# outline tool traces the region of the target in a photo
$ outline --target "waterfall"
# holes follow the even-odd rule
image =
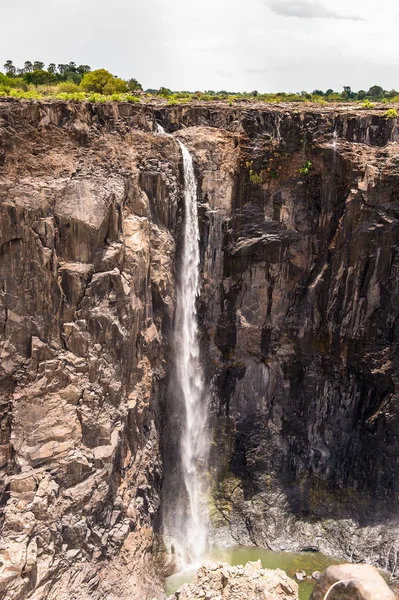
[[[192,158],[189,152],[182,142],[178,141],[182,152],[184,173],[184,193],[185,211],[180,282],[177,295],[176,320],[176,365],[177,379],[181,387],[185,408],[185,417],[181,440],[183,478],[187,492],[189,506],[182,533],[184,537],[185,548],[192,557],[198,558],[204,553],[206,544],[206,525],[201,514],[201,497],[204,491],[201,476],[207,464],[209,441],[207,437],[207,397],[205,391],[204,378],[200,360],[196,300],[200,290],[199,267],[200,261],[198,215],[197,210],[197,187]]]
[[[183,565],[194,562],[205,553],[207,538],[206,476],[209,450],[208,417],[209,398],[205,388],[205,380],[201,364],[196,302],[200,291],[200,262],[199,233],[197,203],[197,186],[192,157],[183,143],[177,139],[182,154],[184,178],[184,215],[179,282],[177,290],[177,298],[175,322],[175,369],[177,392],[182,399],[184,408],[182,416],[180,438],[181,466],[181,476],[184,492],[176,497],[173,509],[174,516],[166,527],[165,533]],[[162,127],[158,126],[159,133],[165,133]]]

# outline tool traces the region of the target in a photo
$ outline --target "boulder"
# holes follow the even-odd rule
[[[321,575],[311,595],[310,600],[394,600],[397,598],[393,591],[387,585],[375,567],[364,564],[343,564],[328,567]]]
[[[260,561],[255,562],[249,562],[244,566],[232,566],[222,563],[206,563],[199,569],[193,583],[185,584],[168,599],[170,600],[195,600],[199,598],[219,600],[298,600],[298,585],[287,576],[285,572],[279,569],[273,570],[263,569]]]

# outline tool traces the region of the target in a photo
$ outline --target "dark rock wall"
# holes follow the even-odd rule
[[[389,141],[396,124],[367,117],[329,119],[319,115],[279,116],[249,115],[243,120],[235,170],[231,175],[231,201],[218,226],[214,223],[221,211],[218,200],[209,203],[209,194],[202,189],[202,199],[206,204],[204,234],[204,285],[202,314],[209,378],[214,390],[215,440],[214,464],[220,483],[215,489],[215,540],[231,539],[282,548],[316,547],[355,559],[364,558],[393,568],[397,558],[398,454],[398,238],[399,180],[397,144]],[[192,146],[201,164],[201,142],[193,134]],[[214,168],[226,176],[226,160]],[[377,541],[370,545],[370,530]]]

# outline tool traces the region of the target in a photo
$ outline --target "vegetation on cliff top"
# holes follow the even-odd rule
[[[261,101],[270,103],[287,102],[315,102],[321,104],[332,102],[361,102],[362,108],[373,108],[372,101],[385,102],[399,102],[399,92],[395,90],[388,91],[377,85],[372,86],[368,91],[362,90],[355,92],[348,86],[344,87],[342,92],[316,90],[310,93],[306,91],[294,93],[279,92],[263,94],[255,90],[251,92],[208,91],[204,92],[173,91],[165,87],[143,90],[141,84],[135,79],[124,80],[113,75],[105,69],[92,70],[88,64],[77,65],[73,62],[61,64],[50,63],[45,69],[45,63],[38,61],[25,61],[23,67],[16,67],[11,60],[7,60],[4,65],[5,74],[0,72],[0,96],[8,96],[25,99],[39,99],[54,98],[64,100],[86,101],[96,102],[117,101],[140,102],[156,97],[164,99],[171,105],[193,101],[228,101],[231,106],[235,102]]]

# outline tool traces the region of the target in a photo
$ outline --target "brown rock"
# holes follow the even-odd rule
[[[328,567],[321,575],[311,595],[310,600],[343,600],[395,600],[396,596],[390,589],[376,569],[370,565],[360,564],[356,565],[352,564],[343,564]]]
[[[233,567],[222,563],[205,563],[198,571],[194,581],[190,584],[185,584],[168,599],[170,600],[195,600],[199,598],[225,600],[298,600],[298,584],[289,578],[284,571],[278,569],[274,570],[262,569],[261,561],[249,562],[244,566]]]

